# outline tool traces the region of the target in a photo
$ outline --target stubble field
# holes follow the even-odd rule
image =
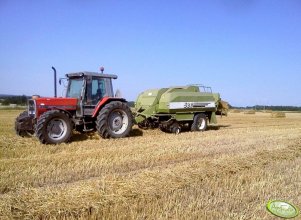
[[[244,114],[240,113],[230,113],[228,117],[218,118],[219,129],[212,128],[205,132],[184,132],[177,135],[163,133],[158,130],[139,131],[136,127],[129,138],[104,140],[99,138],[96,134],[84,135],[75,132],[71,143],[58,145],[41,145],[36,138],[22,138],[15,135],[13,127],[14,119],[21,111],[7,110],[0,110],[0,219],[172,219],[276,219],[264,208],[269,199],[282,199],[301,207],[301,113],[287,113],[285,118],[271,118],[269,113]]]

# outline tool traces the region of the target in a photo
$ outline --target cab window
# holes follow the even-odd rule
[[[92,78],[92,89],[91,94],[92,104],[97,104],[98,101],[103,98],[106,93],[104,79],[100,78]]]
[[[70,79],[69,81],[69,85],[66,95],[66,97],[79,98],[80,98],[83,84],[83,79],[81,78],[77,78],[79,79]]]

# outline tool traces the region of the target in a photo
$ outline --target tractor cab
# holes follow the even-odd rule
[[[79,117],[86,116],[91,116],[93,113],[96,105],[105,97],[114,97],[114,95],[112,83],[112,79],[117,79],[117,75],[106,74],[102,74],[91,72],[79,72],[75,73],[70,73],[65,75],[68,79],[68,84],[66,94],[66,98],[78,98],[78,103],[76,115]]]

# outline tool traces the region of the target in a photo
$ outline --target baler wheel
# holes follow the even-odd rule
[[[191,126],[191,131],[205,131],[207,128],[207,119],[205,114],[199,113],[201,114],[196,114],[194,117],[193,122]]]
[[[172,127],[171,132],[174,134],[179,134],[181,132],[181,128],[179,127]]]
[[[149,129],[150,126],[148,122],[147,124],[147,121],[143,121],[143,122],[138,123],[138,127],[141,129],[145,130]]]
[[[163,132],[168,132],[168,130],[165,126],[159,125],[159,129]]]

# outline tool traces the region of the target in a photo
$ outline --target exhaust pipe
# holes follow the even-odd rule
[[[57,81],[56,83],[57,79],[56,81],[57,76],[55,67],[52,66],[52,68],[54,72],[54,96],[56,99],[57,95]]]

